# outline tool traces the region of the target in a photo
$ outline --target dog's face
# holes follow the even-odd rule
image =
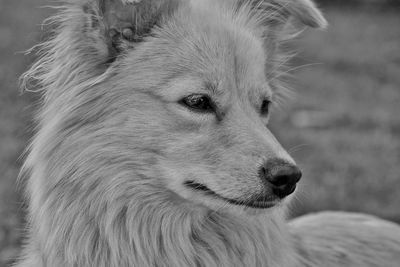
[[[263,209],[273,207],[294,191],[301,174],[294,162],[268,129],[268,121],[277,91],[268,74],[273,72],[276,49],[276,32],[284,26],[269,17],[271,25],[262,25],[260,11],[254,13],[250,4],[241,4],[237,1],[222,1],[217,4],[205,1],[189,1],[176,7],[172,15],[164,19],[152,32],[152,36],[146,38],[132,49],[126,51],[123,58],[116,65],[117,73],[109,82],[114,88],[115,98],[123,97],[126,104],[124,111],[126,122],[122,131],[129,134],[130,142],[137,151],[144,151],[143,155],[135,155],[147,160],[160,182],[168,192],[190,202],[216,209]],[[298,1],[309,5],[303,15],[309,18],[316,11],[309,1]]]
[[[273,190],[274,185],[267,178],[268,168],[295,169],[293,160],[279,144],[267,127],[271,107],[274,100],[274,91],[266,77],[266,54],[263,42],[245,29],[228,25],[222,27],[213,22],[203,24],[186,30],[193,31],[184,38],[188,39],[169,44],[175,63],[169,63],[179,67],[172,79],[167,81],[167,86],[155,89],[154,93],[165,108],[160,112],[168,126],[163,130],[167,136],[159,163],[168,188],[186,199],[213,207],[245,205],[255,208],[267,208],[273,206],[294,189],[296,181],[291,183],[287,192],[279,196]],[[187,43],[196,43],[196,48],[187,47]],[[199,39],[204,43],[197,43]]]

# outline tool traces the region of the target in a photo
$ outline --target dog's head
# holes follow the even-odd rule
[[[132,164],[132,168],[141,168],[163,185],[166,191],[190,202],[218,209],[222,207],[270,208],[294,191],[302,174],[293,160],[278,142],[268,128],[270,113],[278,93],[276,74],[279,63],[279,44],[285,30],[292,21],[315,27],[324,27],[325,20],[310,0],[125,0],[105,0],[100,1],[90,1],[81,8],[86,15],[84,34],[91,62],[98,62],[98,73],[105,72],[103,81],[80,94],[80,98],[87,95],[91,100],[81,101],[82,105],[102,108],[94,116],[104,116],[104,127],[119,125],[116,132],[101,130],[119,142],[121,151],[142,164]]]

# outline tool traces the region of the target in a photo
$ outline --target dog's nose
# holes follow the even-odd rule
[[[280,198],[283,198],[293,193],[296,189],[296,185],[299,181],[302,175],[300,169],[296,166],[292,164],[279,159],[269,160],[260,170],[260,178],[272,187],[273,193]]]

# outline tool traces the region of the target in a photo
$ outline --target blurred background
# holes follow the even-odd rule
[[[353,1],[348,0],[317,1],[325,13],[331,27],[324,32],[307,30],[295,43],[299,53],[292,63],[291,73],[297,78],[291,85],[295,90],[295,97],[273,113],[271,128],[302,168],[304,173],[297,200],[291,207],[293,216],[325,209],[368,212],[400,223],[400,1],[368,0]],[[22,243],[21,237],[24,221],[24,208],[21,191],[16,182],[21,162],[20,157],[32,134],[32,121],[36,103],[39,96],[32,93],[21,94],[17,85],[18,78],[33,60],[34,56],[24,56],[22,52],[43,39],[40,24],[53,11],[43,7],[53,1],[35,0],[0,0],[0,267],[6,267],[17,254]]]

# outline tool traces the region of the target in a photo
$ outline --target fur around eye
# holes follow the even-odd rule
[[[261,114],[267,116],[269,114],[270,110],[271,101],[267,99],[265,99],[262,103],[260,111]]]
[[[186,97],[179,101],[179,103],[194,111],[199,112],[213,112],[214,108],[211,100],[209,96],[200,94],[194,94]]]

